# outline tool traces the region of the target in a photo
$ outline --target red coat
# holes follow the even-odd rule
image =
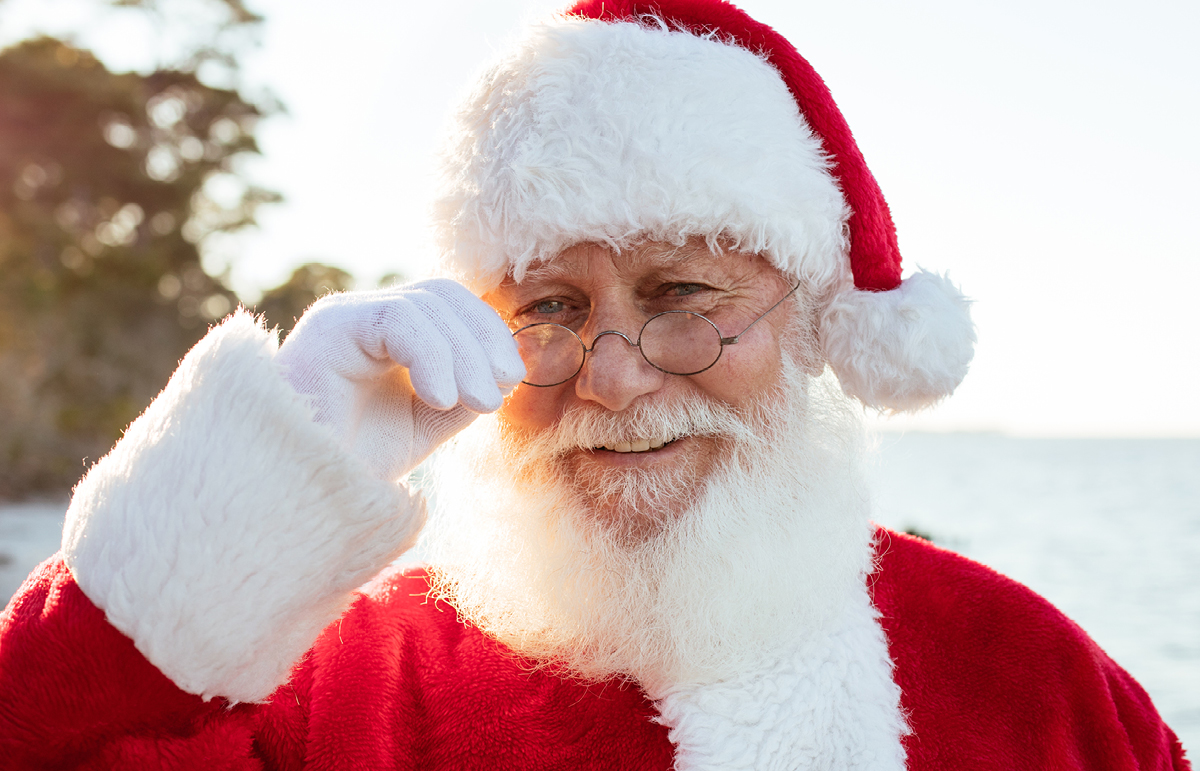
[[[0,763],[4,768],[487,769],[671,768],[673,752],[665,727],[654,722],[655,708],[636,687],[614,683],[586,684],[529,669],[503,647],[457,620],[452,608],[427,600],[423,572],[389,573],[378,578],[340,621],[330,626],[294,671],[293,679],[265,704],[229,706],[184,693],[151,665],[81,592],[57,557],[39,567],[0,619]],[[1140,686],[1071,622],[1036,594],[984,567],[915,539],[882,531],[878,549],[881,567],[870,579],[912,732],[904,741],[912,771],[983,769],[1188,769],[1182,750]]]

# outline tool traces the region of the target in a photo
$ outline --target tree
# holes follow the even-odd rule
[[[180,357],[203,334],[205,323],[223,316],[236,302],[231,292],[201,269],[199,245],[211,234],[251,225],[258,205],[279,199],[276,194],[243,182],[232,165],[237,155],[257,152],[253,128],[264,111],[233,90],[207,86],[190,70],[161,70],[147,75],[111,73],[89,53],[52,38],[39,38],[0,52],[0,498],[67,488],[81,474],[81,459],[98,459],[162,386]]]

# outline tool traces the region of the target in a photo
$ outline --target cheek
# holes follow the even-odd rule
[[[744,339],[736,345],[726,346],[717,365],[710,370],[691,378],[706,394],[736,407],[750,401],[776,384],[781,368],[781,354],[778,339],[773,335],[764,335]]]
[[[500,417],[513,428],[521,430],[535,430],[551,427],[561,414],[563,410],[564,391],[569,383],[558,386],[542,388],[521,384],[511,393],[499,411]]]

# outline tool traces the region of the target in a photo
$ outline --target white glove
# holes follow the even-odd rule
[[[478,414],[499,409],[505,396],[524,378],[525,370],[510,331],[494,310],[457,283],[443,278],[393,288],[330,295],[320,299],[304,314],[278,351],[276,360],[283,365],[288,380],[299,393],[309,396],[318,422],[330,426],[342,445],[369,464],[378,477],[392,482],[411,470],[444,441],[473,421]]]

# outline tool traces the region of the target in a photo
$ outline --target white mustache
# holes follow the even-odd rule
[[[621,412],[613,413],[599,406],[575,405],[563,414],[555,426],[531,440],[538,447],[531,453],[544,459],[554,459],[573,451],[615,446],[621,443],[634,443],[645,439],[667,442],[686,437],[708,437],[726,439],[734,442],[758,440],[758,433],[748,420],[735,408],[712,399],[693,397],[686,400],[636,404]]]

